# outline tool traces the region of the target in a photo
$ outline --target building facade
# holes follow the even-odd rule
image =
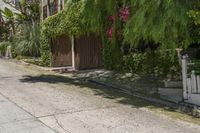
[[[41,7],[42,7],[41,11],[42,9],[41,16],[41,20],[43,20],[49,16],[53,15],[57,13],[63,9],[64,7],[64,0],[42,0]]]

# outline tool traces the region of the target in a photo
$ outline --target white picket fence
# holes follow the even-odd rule
[[[190,72],[188,72],[189,67],[192,65],[193,65],[195,64],[191,62],[187,56],[183,56],[182,63],[182,71],[183,87],[183,98],[185,102],[186,102],[200,106],[200,75],[196,74],[194,70]]]

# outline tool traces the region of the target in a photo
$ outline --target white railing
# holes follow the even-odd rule
[[[196,94],[200,94],[200,75],[198,75],[194,72],[196,71],[192,71],[192,73],[190,77],[192,78],[190,78],[191,82],[191,85],[188,85],[188,87],[191,86],[191,93]]]
[[[183,88],[183,98],[184,100],[193,104],[200,105],[200,75],[196,74],[197,73],[193,70],[190,72],[189,73],[188,68],[192,65],[193,65],[195,64],[190,62],[188,57],[187,56],[183,56],[182,63],[182,72]]]

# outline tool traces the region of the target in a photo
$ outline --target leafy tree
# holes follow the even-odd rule
[[[189,19],[187,15],[187,13],[194,5],[196,1],[197,0],[131,0],[132,11],[132,15],[128,23],[127,23],[124,35],[125,35],[125,39],[135,46],[137,46],[138,43],[141,39],[153,41],[160,44],[164,47],[167,48],[186,47],[192,42],[192,38],[189,33],[190,29],[189,24]]]
[[[0,11],[6,19],[4,22],[3,26],[2,24],[2,29],[3,29],[5,33],[5,31],[8,32],[11,28],[14,34],[15,32],[15,23],[14,25],[15,22],[14,17],[14,13],[8,8],[6,6],[4,10],[0,10]]]
[[[26,0],[19,0],[18,4],[16,5],[14,5],[11,1],[5,0],[3,0],[4,2],[12,7],[20,13],[15,13],[17,21],[20,22],[26,21],[28,22],[32,22],[32,24],[37,23],[39,23],[40,17],[40,0],[30,0],[32,1]]]
[[[40,10],[39,12],[40,6],[40,0],[30,0],[32,1],[26,0],[20,0],[18,4],[16,5],[15,5],[10,1],[6,0],[2,0],[13,8],[14,8],[16,12],[11,11],[9,8],[5,8],[5,9],[1,11],[5,17],[6,19],[4,27],[6,27],[8,29],[12,28],[13,30],[14,35],[13,35],[11,40],[9,41],[13,41],[13,47],[17,53],[17,54],[21,55],[30,56],[39,56],[40,54],[39,48],[40,46],[39,40],[40,33],[39,29],[40,15]]]
[[[192,22],[192,26],[191,30],[192,34],[195,38],[195,41],[199,43],[200,43],[200,0],[197,0],[196,3],[196,4],[193,9],[188,12],[188,16],[190,17]]]

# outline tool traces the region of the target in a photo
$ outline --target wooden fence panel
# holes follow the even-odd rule
[[[101,38],[94,34],[90,34],[89,36],[81,36],[75,39],[75,43],[76,63],[76,69],[87,69],[98,68],[102,67],[102,43]]]
[[[71,42],[70,38],[66,35],[64,35],[57,37],[58,38],[52,40],[51,48],[52,56],[51,62],[51,66],[55,67],[66,66],[72,66],[72,59],[71,46]]]

